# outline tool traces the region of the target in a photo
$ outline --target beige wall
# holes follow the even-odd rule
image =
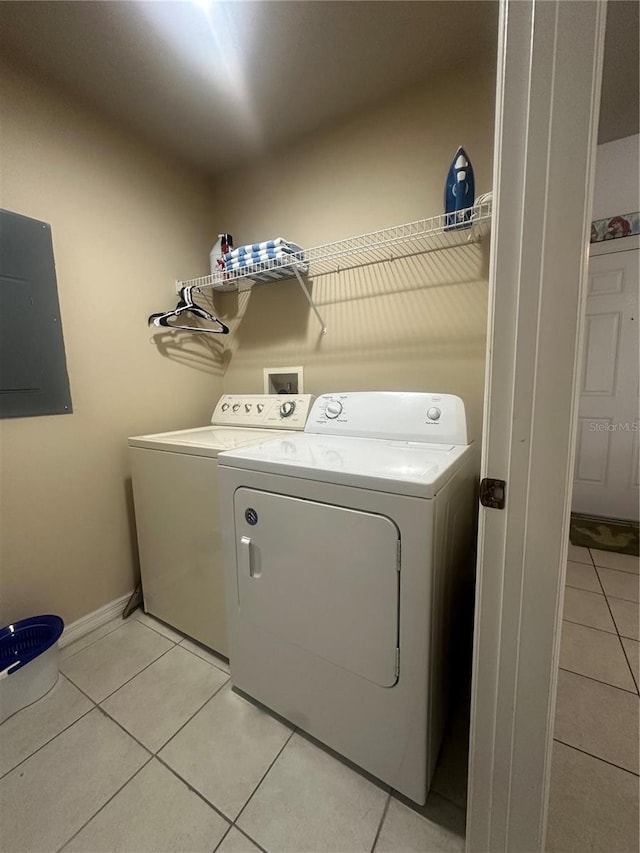
[[[201,179],[42,84],[4,68],[2,76],[1,207],[51,223],[67,360],[74,414],[1,421],[1,505],[0,624],[40,612],[57,612],[69,622],[128,592],[133,586],[135,560],[127,492],[129,472],[126,444],[127,435],[206,423],[222,385],[219,351],[210,339],[160,337],[168,346],[160,352],[145,321],[149,313],[170,308],[175,301],[173,279],[200,274],[206,268],[214,227],[210,193]]]
[[[210,188],[198,177],[39,82],[2,69],[1,206],[51,223],[74,414],[0,421],[1,507],[0,621],[52,610],[70,622],[130,590],[135,578],[135,551],[129,499],[126,436],[204,423],[221,390],[262,391],[262,367],[304,364],[306,391],[389,388],[428,389],[459,393],[465,400],[477,432],[481,414],[486,314],[486,252],[477,248],[370,267],[314,280],[313,291],[329,327],[324,339],[296,283],[283,283],[216,300],[235,332],[229,338],[153,335],[146,325],[147,314],[170,306],[174,298],[173,279],[205,273],[213,234],[229,230],[238,244],[283,235],[309,246],[441,212],[445,174],[456,146],[464,144],[473,160],[478,193],[491,187],[494,70],[444,77],[242,170]]]
[[[486,282],[487,252],[473,247],[316,278],[312,291],[329,329],[324,338],[296,282],[261,286],[248,293],[217,298],[235,329],[226,356],[225,391],[262,391],[262,367],[303,364],[306,392],[364,389],[433,390],[456,393],[464,398],[476,436],[481,418],[484,369],[487,286]],[[216,184],[215,208],[219,213],[218,230],[232,233],[236,245],[282,236],[310,246],[441,213],[445,178],[453,153],[463,143],[474,165],[477,194],[491,189],[493,125],[494,70],[488,67],[471,74],[461,72],[436,79],[324,133],[315,135]]]
[[[630,136],[597,146],[595,178],[592,220],[602,219],[640,210],[640,160],[638,155],[640,150],[640,134]]]

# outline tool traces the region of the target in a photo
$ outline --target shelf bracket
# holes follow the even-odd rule
[[[319,312],[299,271],[296,267],[293,267],[293,271],[304,294],[310,306],[317,318],[321,326],[321,334],[326,336],[327,328]]]

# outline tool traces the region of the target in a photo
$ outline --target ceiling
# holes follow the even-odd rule
[[[341,2],[302,0],[295,2],[225,2],[221,0],[160,0],[141,2],[66,0],[0,2],[0,45],[8,58],[22,67],[34,69],[62,88],[203,171],[216,174],[386,99],[407,87],[463,65],[470,68],[494,65],[497,37],[497,3],[480,0]],[[610,2],[600,142],[638,132],[638,5],[635,0]]]

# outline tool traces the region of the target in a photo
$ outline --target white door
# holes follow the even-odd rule
[[[609,253],[592,254],[589,267],[582,373],[572,510],[579,513],[639,521],[638,464],[638,432],[639,272],[640,250],[633,248],[625,250],[621,239],[619,246],[603,246]]]
[[[505,481],[505,508],[480,507],[466,853],[537,853],[544,850],[562,605],[573,470],[580,370],[580,332],[585,295],[606,8],[606,3],[557,0],[508,0],[500,3],[500,38],[498,54],[489,317],[482,470],[481,476]]]
[[[240,617],[283,639],[384,687],[393,686],[397,680],[399,581],[399,534],[395,524],[384,516],[240,487],[234,494],[238,597]]]

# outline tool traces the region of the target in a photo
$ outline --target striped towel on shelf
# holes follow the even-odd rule
[[[242,246],[232,250],[224,255],[225,261],[230,260],[237,259],[245,255],[258,254],[275,250],[291,253],[303,253],[302,248],[298,245],[279,237],[272,240]]]
[[[291,278],[293,266],[302,273],[308,273],[308,266],[304,261],[304,252],[301,247],[282,238],[277,238],[270,241],[240,247],[224,255],[225,270],[234,273],[244,273],[255,281],[268,281],[278,279]]]
[[[267,262],[273,260],[294,261],[298,261],[304,258],[302,251],[295,253],[289,251],[271,250],[265,250],[236,257],[224,257],[225,268],[229,269],[241,263],[254,263]]]
[[[250,256],[225,264],[225,269],[230,272],[245,272],[251,278],[257,281],[266,281],[293,277],[291,271],[293,267],[306,274],[309,265],[294,258],[290,254],[279,257],[262,260],[255,260]]]

